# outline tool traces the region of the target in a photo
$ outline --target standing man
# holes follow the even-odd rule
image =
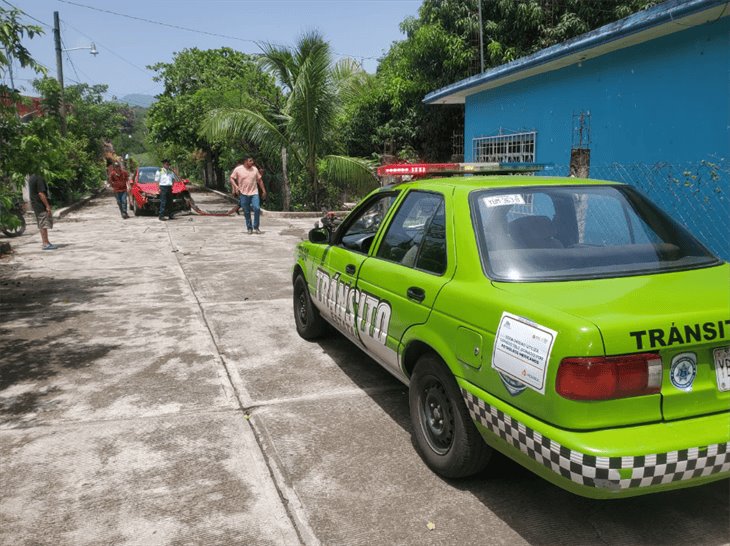
[[[254,159],[248,156],[242,165],[237,166],[233,171],[230,177],[230,181],[234,196],[239,194],[239,206],[243,208],[247,231],[249,235],[253,233],[262,234],[259,228],[260,206],[260,199],[266,199],[267,194],[263,182],[262,178],[258,170],[254,165]],[[253,225],[251,219],[251,208],[254,212]],[[261,193],[261,198],[259,196],[259,189]]]
[[[58,247],[50,242],[48,236],[48,230],[53,228],[53,223],[52,211],[48,196],[48,188],[45,179],[40,175],[34,174],[29,177],[28,186],[30,202],[34,212],[42,240],[42,250],[56,250]]]
[[[112,169],[109,174],[108,180],[111,187],[114,192],[116,201],[123,219],[129,218],[127,211],[127,196],[129,176],[127,171],[123,169],[118,161],[115,161]]]
[[[173,219],[172,206],[172,190],[174,177],[174,173],[170,168],[170,163],[168,159],[163,159],[162,163],[163,165],[162,169],[158,170],[155,175],[155,181],[159,184],[160,196],[159,221],[166,221],[165,215],[171,220]]]

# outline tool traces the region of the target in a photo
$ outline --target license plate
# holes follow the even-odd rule
[[[726,391],[730,390],[730,347],[716,348],[713,353],[718,389],[720,391]]]

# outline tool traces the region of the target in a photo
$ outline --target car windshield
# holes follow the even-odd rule
[[[155,182],[155,174],[162,167],[140,167],[139,170],[139,174],[138,183],[151,183]],[[178,180],[177,176],[173,174],[173,180],[176,181]]]
[[[687,231],[631,187],[619,185],[599,186],[570,186],[536,187],[478,191],[471,194],[470,200],[473,220],[485,273],[495,281],[527,281],[617,277],[704,267],[721,263]]]

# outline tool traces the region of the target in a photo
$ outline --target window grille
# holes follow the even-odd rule
[[[478,137],[473,139],[473,162],[503,162],[507,163],[514,162],[535,163],[535,148],[536,132],[526,132],[484,137]]]
[[[452,156],[459,156],[463,159],[464,153],[464,140],[463,129],[461,132],[452,132]]]

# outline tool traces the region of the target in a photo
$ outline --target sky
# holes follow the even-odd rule
[[[375,72],[378,59],[386,53],[393,42],[405,39],[398,26],[407,17],[417,15],[422,0],[87,0],[0,0],[2,8],[16,7],[27,14],[21,21],[41,26],[45,34],[23,41],[35,59],[48,68],[48,76],[57,77],[52,14],[59,11],[62,45],[65,50],[62,65],[65,85],[81,83],[109,85],[107,99],[133,94],[157,95],[162,91],[161,85],[153,80],[154,73],[145,67],[160,62],[172,62],[174,53],[187,48],[211,49],[229,47],[245,53],[260,53],[257,43],[266,42],[291,47],[303,33],[317,29],[329,43],[337,58],[347,56],[358,60],[368,72]],[[14,63],[13,72],[15,87],[28,96],[34,94],[31,81],[38,76]],[[90,55],[90,43],[95,43],[99,55]],[[10,84],[9,74],[5,74],[3,83]]]

